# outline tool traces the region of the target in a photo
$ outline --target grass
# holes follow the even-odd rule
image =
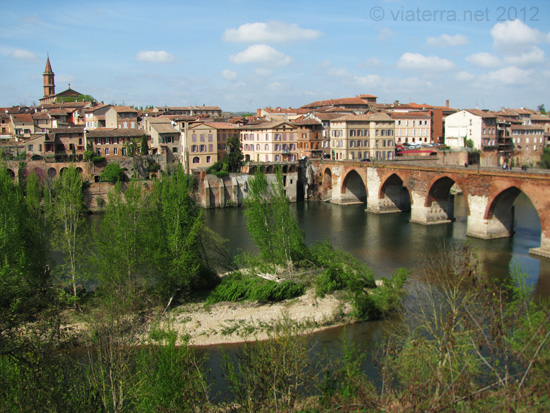
[[[288,280],[278,282],[267,280],[257,276],[244,274],[240,272],[235,272],[224,277],[221,282],[210,294],[206,300],[205,305],[211,305],[220,302],[256,301],[265,302],[276,302],[297,297],[304,294],[305,290],[303,284]]]

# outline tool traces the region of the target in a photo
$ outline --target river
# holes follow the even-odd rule
[[[338,205],[321,202],[301,202],[290,205],[300,226],[305,232],[307,243],[327,239],[335,246],[351,253],[369,266],[378,277],[389,277],[396,268],[405,267],[413,269],[431,255],[441,250],[443,246],[458,245],[467,242],[476,250],[482,263],[483,271],[492,277],[502,279],[508,277],[513,266],[518,265],[528,274],[527,281],[534,290],[535,298],[546,298],[550,296],[550,261],[529,255],[529,248],[540,246],[540,220],[530,200],[522,193],[514,202],[514,237],[492,240],[483,240],[466,237],[466,207],[463,196],[459,194],[455,196],[455,222],[428,226],[410,223],[410,213],[404,213],[379,215],[365,212],[365,205]],[[333,328],[313,335],[314,353],[318,356],[339,355],[344,341],[357,345],[368,353],[374,351],[382,336],[385,322],[367,322],[341,328]],[[206,210],[206,221],[208,226],[228,240],[227,246],[232,254],[256,249],[246,229],[246,219],[243,209],[236,208]],[[222,360],[221,348],[233,355],[240,349],[239,344],[220,347],[216,346],[203,350],[208,352],[213,384],[212,393],[224,394],[226,390],[219,366]],[[376,368],[368,361],[364,366],[370,376],[376,380]]]

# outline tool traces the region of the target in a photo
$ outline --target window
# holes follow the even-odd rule
[[[200,142],[204,142],[205,140],[205,136],[204,134],[200,134]]]
[[[211,142],[212,142],[213,138],[213,136],[214,135],[210,134],[208,136],[208,141]]]
[[[114,148],[113,151],[113,155],[118,155],[118,148]]]
[[[109,154],[109,148],[105,148],[105,156],[108,156]]]
[[[126,147],[122,148],[122,156],[126,156],[127,152],[126,148],[124,148]]]
[[[99,156],[101,156],[101,149],[96,149],[96,154]]]
[[[193,164],[197,164],[200,163],[200,158],[198,156],[194,156],[196,157],[193,157],[192,162]]]
[[[207,156],[206,159],[206,163],[211,163],[211,156]]]
[[[213,151],[213,146],[214,145],[210,144],[208,146],[208,151],[211,152]]]
[[[192,137],[192,142],[196,142],[196,134],[193,134]]]

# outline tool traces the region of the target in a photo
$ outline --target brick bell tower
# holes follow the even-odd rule
[[[51,67],[50,61],[48,55],[44,73],[43,74],[43,80],[44,98],[54,95],[55,95],[54,73]]]

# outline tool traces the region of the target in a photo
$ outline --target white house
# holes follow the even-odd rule
[[[486,147],[497,145],[497,127],[496,123],[497,117],[496,113],[492,112],[475,109],[462,110],[446,117],[445,120],[445,144],[452,148],[464,148],[466,140],[472,140],[474,149],[483,149]]]

